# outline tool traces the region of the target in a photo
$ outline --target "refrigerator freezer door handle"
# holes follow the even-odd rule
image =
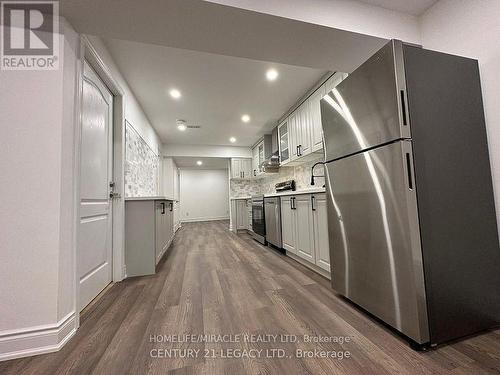
[[[407,117],[406,102],[405,97],[406,99],[405,90],[400,90],[401,104],[402,118],[403,122],[403,126],[407,126],[408,124]]]

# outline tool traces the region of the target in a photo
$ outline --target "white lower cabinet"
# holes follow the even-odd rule
[[[328,226],[327,209],[326,194],[314,194],[312,204],[314,234],[315,252],[315,264],[330,273],[330,253],[329,249]]]
[[[251,229],[251,211],[249,214],[249,209],[251,210],[251,200],[245,199],[244,198],[240,199],[236,198],[237,199],[231,199],[231,222],[230,226],[232,231],[246,230]],[[250,203],[250,208],[248,207]]]
[[[294,202],[294,207],[296,219],[295,222],[296,243],[297,255],[302,258],[312,263],[315,263],[314,242],[314,238],[313,215],[311,203],[312,195],[298,195]]]
[[[248,218],[247,201],[245,200],[237,200],[236,203],[236,229],[239,230],[244,230],[248,228]]]
[[[306,261],[306,264],[314,265],[330,273],[330,265],[327,214],[326,207],[326,196],[323,192],[319,194],[305,194],[293,196],[287,196],[281,197],[281,213],[282,235],[283,248],[288,252]]]
[[[295,229],[296,216],[293,207],[293,199],[289,196],[281,197],[281,214],[282,236],[282,245],[285,250],[294,254],[296,254]]]
[[[168,249],[174,237],[173,218],[173,202],[166,200],[146,200],[142,199],[134,200],[130,199],[125,201],[125,262],[127,277],[147,275],[154,274],[156,265],[161,259]]]

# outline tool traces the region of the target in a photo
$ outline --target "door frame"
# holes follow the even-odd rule
[[[124,215],[125,211],[124,196],[125,187],[124,176],[125,148],[125,108],[124,91],[113,77],[109,68],[100,56],[86,35],[80,35],[80,59],[77,64],[77,86],[75,102],[75,139],[74,176],[75,186],[73,199],[75,216],[74,220],[73,257],[74,281],[74,295],[73,308],[75,312],[77,328],[79,324],[79,313],[77,313],[79,304],[79,278],[77,270],[77,260],[80,226],[80,179],[82,102],[83,94],[83,65],[86,60],[113,95],[113,180],[115,184],[115,192],[121,194],[121,198],[115,198],[112,203],[112,282],[118,282],[124,279],[126,273],[124,259]]]

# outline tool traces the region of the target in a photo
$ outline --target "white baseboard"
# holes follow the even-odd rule
[[[186,222],[199,222],[210,221],[229,220],[229,216],[223,216],[221,217],[217,217],[199,218],[185,219],[181,220],[181,223]]]
[[[14,330],[0,332],[0,361],[54,352],[60,350],[65,344],[76,332],[76,316],[74,311],[55,324],[31,327],[26,329]]]

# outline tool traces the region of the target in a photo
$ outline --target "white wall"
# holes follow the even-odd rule
[[[75,219],[74,202],[76,185],[75,164],[75,130],[77,98],[76,93],[80,60],[80,37],[65,20],[61,18],[60,55],[60,69],[55,71],[0,71],[0,151],[0,255],[0,360],[55,350],[76,328],[74,276],[75,278],[74,257]],[[125,93],[125,117],[134,126],[149,145],[159,153],[161,144],[159,139],[111,58],[98,38],[90,37],[91,42],[117,82]]]
[[[500,78],[500,1],[494,0],[469,1],[464,0],[441,0],[428,10],[421,18],[422,41],[423,47],[431,49],[478,59],[480,72],[491,163],[496,200],[497,219],[500,226]]]
[[[73,29],[61,18],[60,25],[60,68],[54,71],[0,71],[0,148],[1,152],[0,163],[0,288],[0,360],[18,355],[24,350],[55,348],[66,333],[70,334],[76,324],[74,320],[73,246],[74,224],[74,143],[76,71],[79,58],[79,39]],[[71,316],[66,327],[60,330],[64,316]]]
[[[229,219],[228,170],[210,170],[180,169],[180,203],[181,221],[192,221],[215,220]]]
[[[160,194],[161,195],[174,200],[179,200],[179,178],[177,165],[173,159],[168,157],[164,157],[161,161],[161,167]]]
[[[134,128],[150,147],[158,154],[161,152],[161,142],[157,134],[139,103],[115,63],[112,57],[99,37],[95,36],[87,36],[92,45],[96,50],[100,57],[109,69],[112,76],[120,86],[124,92],[125,106],[125,118]]]

